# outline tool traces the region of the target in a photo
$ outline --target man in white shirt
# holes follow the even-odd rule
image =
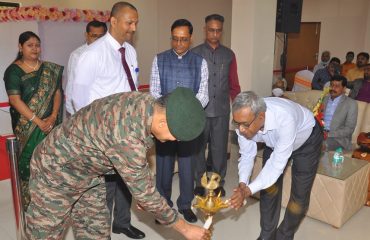
[[[74,78],[72,85],[71,101],[76,111],[88,105],[95,100],[117,93],[124,92],[136,91],[138,84],[138,69],[136,50],[126,41],[130,41],[135,33],[138,21],[138,14],[137,10],[132,4],[125,2],[116,2],[111,11],[110,24],[109,31],[102,37],[86,48],[79,58],[77,65],[73,72]],[[144,233],[131,225],[131,214],[130,210],[132,197],[126,185],[117,174],[109,174],[105,176],[107,196],[107,205],[111,213],[113,212],[113,220],[112,233],[123,233],[130,238],[139,239],[146,237]],[[113,210],[113,201],[115,203]]]
[[[76,66],[78,59],[88,46],[104,35],[107,31],[107,27],[106,23],[95,20],[88,22],[86,28],[85,37],[86,43],[73,51],[70,55],[68,63],[67,72],[67,81],[65,94],[66,96],[66,111],[69,116],[74,114],[75,110],[72,104],[71,99],[73,76],[73,71]]]
[[[231,200],[231,206],[237,209],[243,205],[244,200],[260,190],[261,233],[258,239],[293,239],[295,233],[309,206],[310,193],[318,166],[323,138],[322,130],[311,112],[300,105],[289,100],[274,97],[264,98],[258,96],[253,92],[249,91],[240,93],[235,99],[232,106],[233,120],[237,133],[241,156],[239,160],[239,186],[235,188]],[[281,205],[283,172],[289,159],[293,159],[292,172],[292,186],[290,198],[284,218],[279,227],[278,226]],[[259,174],[253,182],[249,182],[257,150],[257,142],[262,142],[266,144],[263,155],[263,168]]]

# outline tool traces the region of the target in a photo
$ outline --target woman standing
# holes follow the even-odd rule
[[[40,60],[41,47],[40,46],[40,38],[34,33],[30,31],[26,31],[19,36],[19,52],[16,59],[6,70],[4,76],[5,85],[11,107],[10,110],[13,131],[20,143],[20,152],[18,164],[21,181],[23,203],[26,209],[29,202],[28,183],[30,172],[29,168],[30,164],[30,160],[34,149],[56,125],[60,123],[62,119],[61,108],[62,98],[61,77],[62,79],[63,66],[53,63]]]

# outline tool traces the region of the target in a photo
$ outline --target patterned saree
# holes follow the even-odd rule
[[[54,94],[58,89],[62,90],[61,85],[63,66],[48,62],[43,62],[38,71],[26,73],[16,64],[11,64],[5,72],[4,77],[7,93],[9,95],[20,95],[22,100],[39,118],[43,119],[51,115],[53,108]],[[19,174],[21,179],[23,203],[27,208],[29,202],[28,183],[30,172],[30,161],[33,151],[38,144],[45,138],[46,134],[33,122],[28,121],[23,115],[19,114],[15,108],[11,107],[10,111],[12,122],[12,127],[15,135],[20,143],[20,152],[18,160]],[[56,121],[55,126],[61,123],[62,117],[62,107],[61,107]]]

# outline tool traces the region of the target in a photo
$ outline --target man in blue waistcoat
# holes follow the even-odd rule
[[[185,87],[193,90],[203,107],[207,105],[209,99],[208,94],[208,70],[207,63],[201,56],[189,51],[191,43],[193,28],[191,23],[185,19],[178,19],[171,26],[171,49],[158,54],[153,60],[150,84],[150,92],[156,99],[171,92],[178,87]],[[174,169],[176,154],[178,160],[180,187],[180,195],[177,200],[177,204],[179,212],[184,215],[185,220],[189,222],[196,222],[197,218],[191,209],[191,204],[194,197],[193,191],[194,185],[194,174],[192,168],[192,158],[196,153],[197,145],[197,139],[189,142],[178,142],[178,141],[162,143],[158,141],[156,143],[156,186],[160,194],[165,197],[169,205],[174,206],[171,200],[172,184],[172,174]]]

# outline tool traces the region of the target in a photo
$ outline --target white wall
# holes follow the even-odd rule
[[[239,79],[242,90],[252,90],[262,96],[266,96],[271,95],[271,86],[272,82],[273,68],[275,33],[276,5],[276,0],[233,0],[232,18],[231,48],[236,52],[238,64]]]
[[[190,20],[194,27],[193,40],[193,47],[204,41],[203,35],[204,17],[209,14],[214,13],[218,13],[224,15],[225,19],[224,30],[225,28],[223,41],[226,46],[230,46],[231,18],[231,11],[232,1],[228,0],[189,0],[185,1],[177,0],[126,0],[134,5],[138,9],[139,17],[139,22],[136,34],[134,36],[134,45],[137,51],[140,71],[139,80],[141,84],[147,84],[149,81],[152,61],[155,55],[161,51],[170,48],[170,27],[174,20],[181,18],[186,18]],[[109,10],[119,0],[86,0],[82,1],[68,0],[58,1],[60,0],[21,0],[23,6],[38,5],[47,7],[72,8],[86,9]]]
[[[36,22],[25,22],[24,24],[20,24],[15,22],[10,22],[8,23],[0,23],[1,27],[0,28],[0,45],[0,82],[0,102],[7,102],[8,100],[5,88],[3,79],[4,73],[9,64],[15,59],[18,52],[18,41],[19,33],[29,30],[38,33],[38,28]],[[5,108],[0,108],[0,134],[7,134],[12,133],[10,116],[8,107],[3,107]]]
[[[181,18],[186,18],[190,20],[194,26],[193,39],[193,47],[203,42],[204,36],[203,28],[204,24],[204,17],[212,13],[218,13],[225,16],[224,33],[223,43],[230,47],[231,18],[231,11],[232,1],[228,0],[190,0],[186,1],[174,0],[151,0],[147,1],[139,0],[129,0],[138,9],[139,15],[139,24],[133,43],[137,50],[140,70],[139,78],[140,84],[148,84],[152,61],[155,55],[161,51],[170,48],[170,27],[174,20]],[[44,36],[39,36],[43,39],[42,46],[43,56],[45,60],[53,61],[65,66],[68,60],[68,56],[71,51],[83,43],[81,41],[84,31],[84,25],[87,23],[62,23],[44,22],[38,30],[36,22],[17,22],[15,23],[0,23],[0,63],[0,75],[2,76],[5,69],[15,57],[17,50],[18,37],[21,32],[29,30],[33,31]],[[59,1],[57,0],[22,0],[22,6],[40,5],[45,7],[72,8],[87,9],[110,10],[113,5],[118,0],[86,0],[82,1],[68,0]],[[9,132],[7,127],[3,127],[3,123],[8,125],[8,114],[0,112],[0,133]],[[7,96],[3,85],[3,81],[0,81],[0,102],[7,101]],[[69,24],[75,24],[73,34],[70,29],[63,28]],[[3,49],[9,50],[9,57],[3,57]],[[14,31],[11,37],[5,38],[2,36],[9,36],[9,31]],[[17,27],[5,27],[9,24]],[[30,24],[36,27],[29,27]],[[1,115],[5,116],[4,120]],[[59,36],[63,33],[63,37]]]
[[[344,61],[346,52],[349,51],[354,51],[356,54],[363,51],[370,52],[370,0],[303,0],[302,18],[301,22],[321,22],[320,46],[319,47],[320,55],[323,50],[330,50],[332,57],[335,56]]]
[[[364,49],[367,49],[369,53],[370,49],[370,0],[368,1],[367,10],[367,17],[365,25],[365,38],[364,43],[365,41]]]

